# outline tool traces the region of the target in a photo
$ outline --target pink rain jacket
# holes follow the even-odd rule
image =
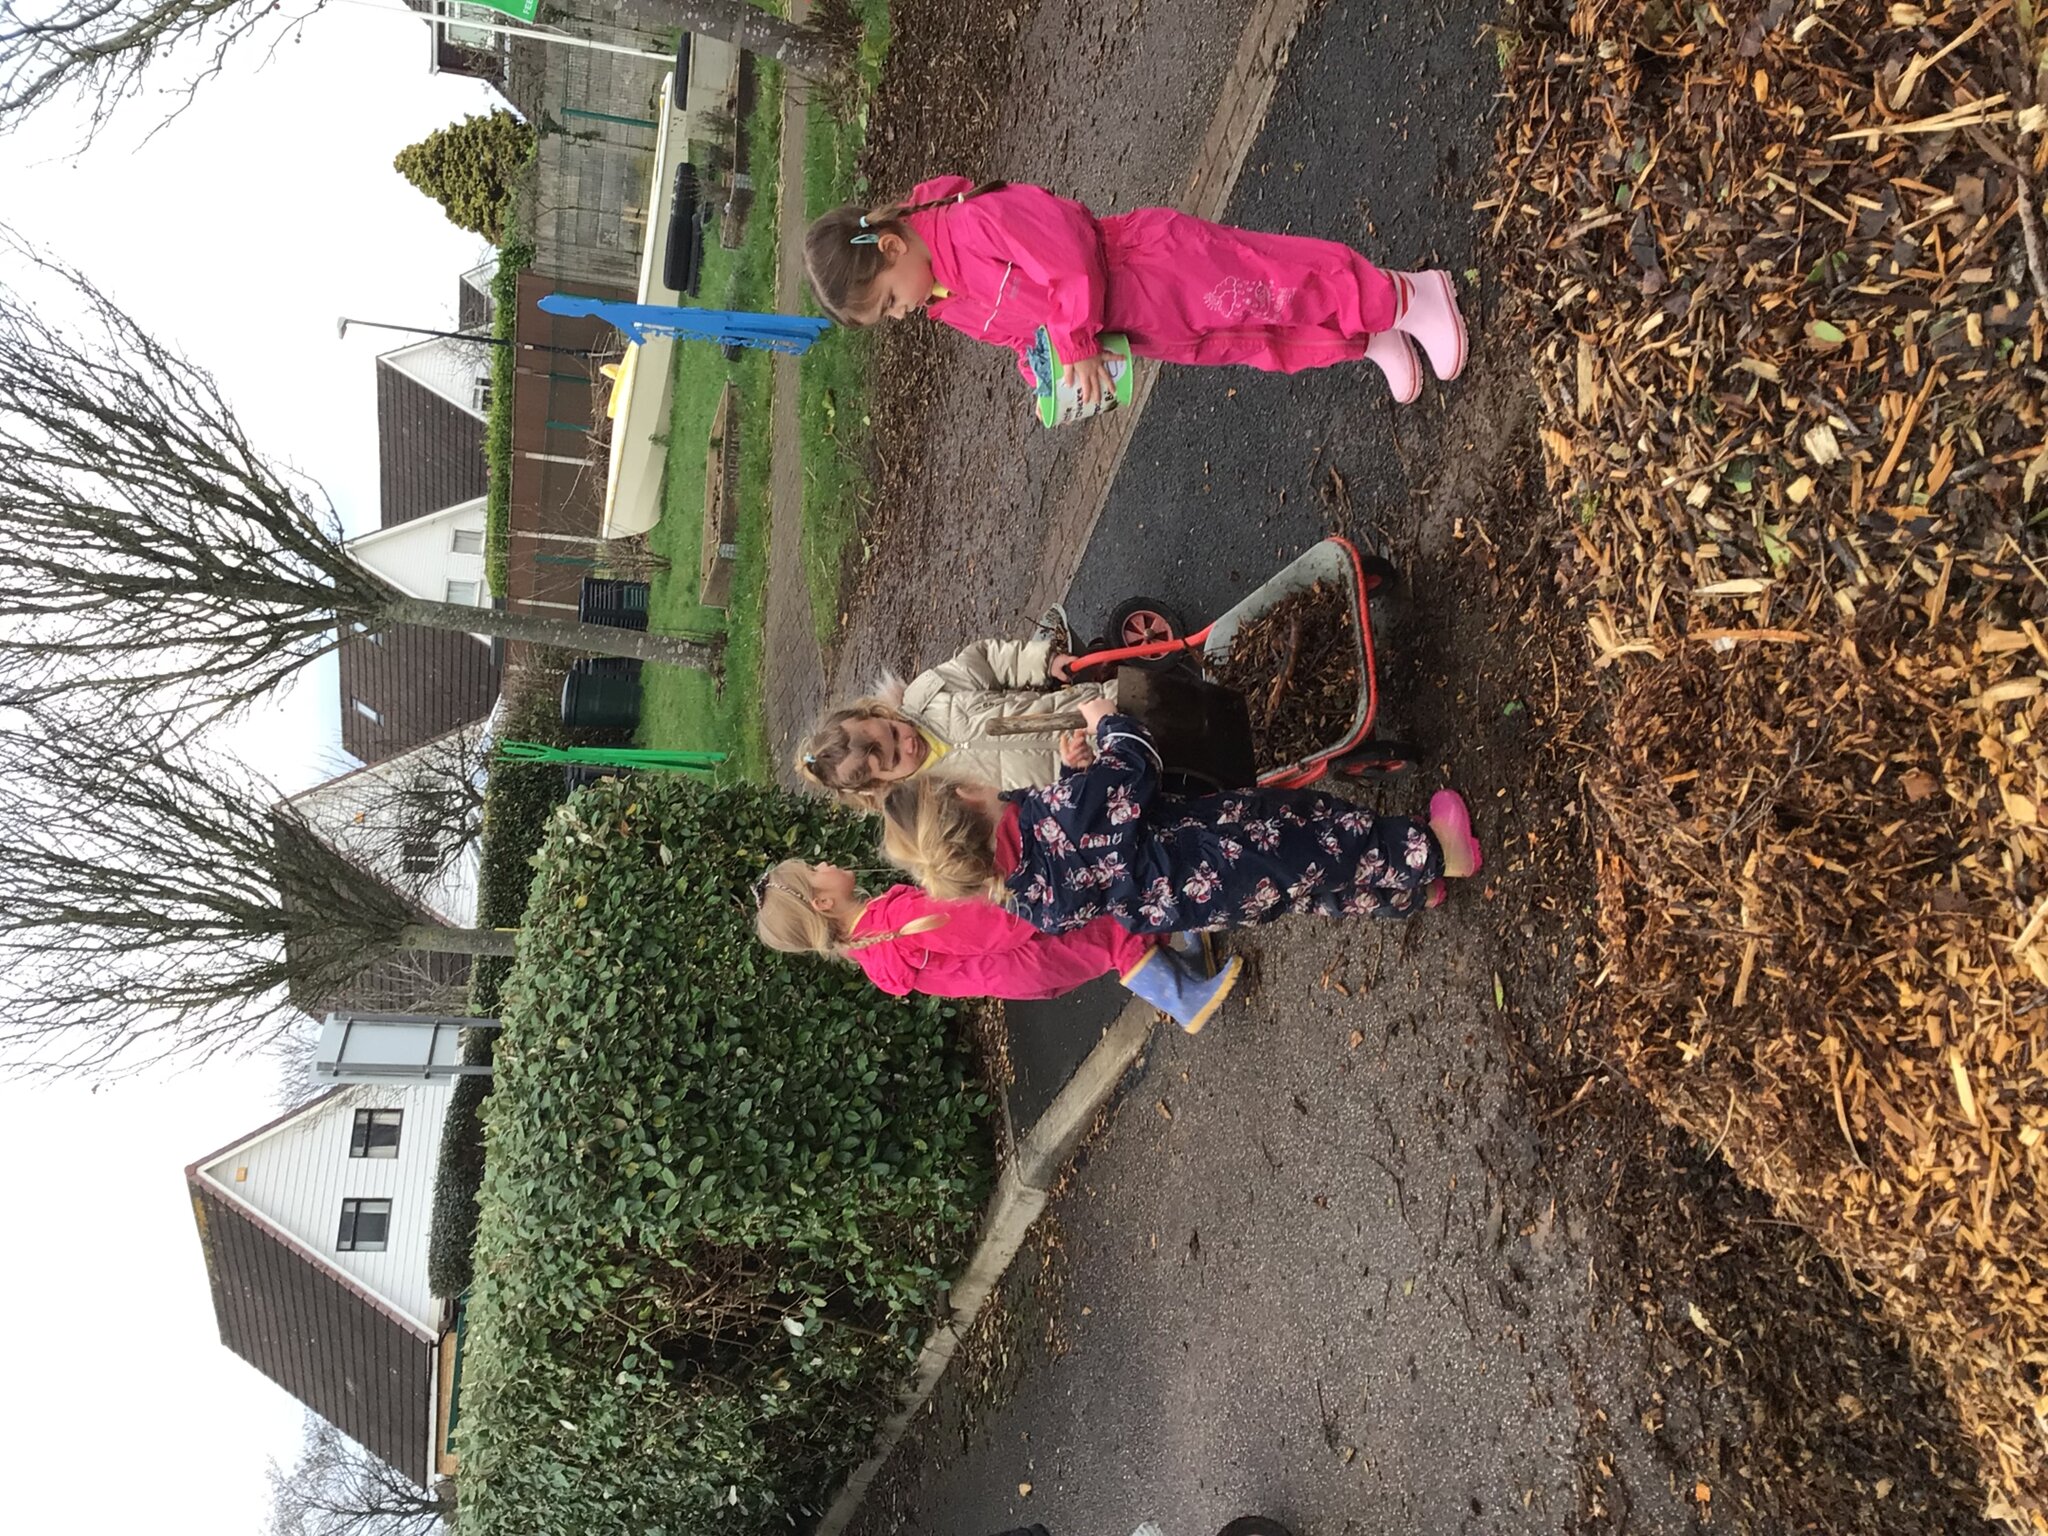
[[[850,937],[899,932],[917,918],[943,913],[948,920],[932,930],[893,938],[852,950],[850,957],[877,987],[895,997],[916,993],[945,997],[991,997],[1024,1001],[1058,996],[1106,974],[1123,975],[1145,955],[1155,941],[1129,933],[1106,916],[1062,935],[1047,935],[989,901],[940,902],[911,886],[896,885],[872,900]]]
[[[907,217],[907,222],[932,250],[934,278],[949,294],[928,304],[927,313],[966,335],[1013,349],[1026,382],[1032,381],[1027,356],[1042,324],[1064,362],[1096,356],[1099,332],[1122,332],[1137,355],[1185,364],[1242,364],[1280,373],[1362,359],[1369,336],[1391,327],[1396,300],[1391,278],[1350,248],[1332,241],[1238,230],[1165,208],[1146,208],[1098,219],[1084,206],[1032,185],[1016,184]],[[912,203],[959,195],[975,183],[951,175],[921,183],[905,200]]]

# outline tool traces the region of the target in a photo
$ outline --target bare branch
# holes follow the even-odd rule
[[[297,1462],[289,1469],[271,1463],[272,1536],[436,1536],[455,1515],[454,1484],[444,1480],[431,1491],[419,1488],[405,1476],[346,1437],[324,1420],[308,1415],[304,1444]]]
[[[23,270],[0,286],[0,611],[0,700],[86,695],[107,706],[164,717],[194,707],[235,709],[279,688],[336,645],[341,624],[380,631],[406,622],[693,666],[713,664],[713,647],[672,637],[410,598],[351,557],[333,506],[315,483],[269,463],[249,441],[211,376],[154,339],[79,272],[43,256],[10,231],[0,230],[0,255]],[[69,308],[83,315],[75,326],[54,317]]]
[[[120,1073],[175,1059],[186,1063],[267,1046],[349,985],[368,964],[401,948],[502,951],[512,935],[437,927],[412,901],[335,850],[314,827],[260,778],[190,745],[165,745],[153,730],[119,715],[85,720],[13,712],[0,721],[0,889],[0,1067],[27,1073]]]
[[[266,60],[323,8],[321,0],[288,9],[277,0],[0,0],[0,132],[9,131],[37,109],[63,97],[76,98],[86,107],[87,142],[105,126],[117,109],[167,72],[173,76],[165,93],[177,102],[167,121],[187,110],[200,88],[220,73],[232,48],[252,37],[267,37]],[[860,33],[858,17],[843,0],[824,0],[811,24],[793,24],[746,0],[622,0],[621,21],[659,31],[679,29],[720,38],[810,76],[831,76],[848,68]]]

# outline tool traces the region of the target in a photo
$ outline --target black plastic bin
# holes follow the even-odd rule
[[[587,577],[580,584],[577,616],[581,622],[643,631],[647,629],[650,587],[648,582]]]
[[[703,260],[704,238],[699,202],[699,181],[694,166],[686,161],[677,167],[673,184],[672,207],[665,237],[663,260],[663,282],[666,287],[691,297],[697,296]]]
[[[573,666],[565,679],[561,699],[561,724],[570,730],[606,730],[631,731],[639,724],[641,685],[637,672],[601,669],[581,661]]]

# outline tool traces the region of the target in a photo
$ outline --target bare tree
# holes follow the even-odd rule
[[[254,774],[187,744],[167,744],[153,728],[116,716],[60,724],[16,711],[0,720],[0,952],[0,1066],[26,1073],[119,1072],[171,1060],[203,1060],[227,1051],[261,1048],[304,1021],[297,1010],[325,1006],[376,960],[397,951],[508,955],[516,951],[516,930],[451,928],[333,848],[315,827]]]
[[[18,124],[27,114],[59,97],[74,96],[87,107],[88,137],[103,128],[116,110],[166,71],[184,71],[169,83],[174,117],[207,81],[219,74],[235,45],[256,39],[270,52],[297,35],[325,0],[188,0],[10,0],[0,8],[0,133]],[[792,23],[745,0],[625,0],[620,19],[654,30],[680,29],[724,40],[804,74],[823,77],[845,68],[859,34],[859,20],[844,0],[824,0],[813,23]]]
[[[438,885],[447,869],[481,840],[485,781],[492,747],[486,721],[477,719],[369,770],[355,770],[348,778],[372,773],[381,781],[369,794],[355,796],[346,835],[329,837],[344,854],[378,870],[407,893],[423,897]]]
[[[714,646],[679,638],[410,597],[352,557],[333,506],[315,484],[259,455],[210,376],[151,337],[86,278],[0,231],[0,249],[18,258],[40,292],[0,284],[0,609],[0,676],[19,698],[78,692],[125,709],[244,704],[277,688],[338,644],[344,625],[376,632],[402,625],[491,634],[563,648],[697,667],[713,665]],[[76,329],[53,317],[65,308],[83,312]]]
[[[323,1092],[331,1085],[320,1081],[315,1072],[319,1035],[312,1027],[286,1029],[260,1052],[261,1056],[276,1067],[276,1078],[273,1088],[273,1103],[280,1114],[295,1110]]]
[[[304,1442],[297,1462],[288,1469],[271,1462],[272,1536],[432,1536],[453,1525],[456,1507],[453,1481],[443,1480],[431,1490],[421,1489],[394,1468],[354,1443],[323,1419],[308,1414]]]

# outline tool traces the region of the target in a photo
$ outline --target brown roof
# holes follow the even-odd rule
[[[236,1201],[202,1172],[204,1165],[253,1137],[245,1137],[185,1170],[223,1343],[351,1438],[424,1487],[432,1482],[431,1445],[435,1394],[435,1339],[259,1213]],[[327,1100],[330,1092],[285,1116],[289,1119]]]
[[[361,632],[345,634],[338,648],[341,739],[344,749],[364,763],[381,762],[489,714],[498,696],[502,669],[491,648],[467,633],[416,626],[395,626],[376,637]],[[376,713],[374,720],[356,707],[358,701]]]
[[[492,318],[492,305],[490,296],[476,287],[466,277],[458,279],[458,312],[457,329],[489,334]]]
[[[380,470],[380,526],[389,527],[486,495],[489,471],[484,454],[485,423],[480,417],[442,397],[380,356],[376,371]]]
[[[467,990],[473,960],[468,955],[419,952],[373,958],[341,985],[322,988],[304,985],[295,979],[290,988],[291,1002],[305,1012],[318,1018],[329,1012],[409,1013],[424,1011],[446,1012],[452,996]],[[435,921],[431,914],[421,912],[421,921]]]
[[[286,938],[288,956],[294,963],[287,990],[292,1004],[316,1019],[332,1011],[400,1013],[449,1010],[451,994],[466,994],[472,962],[467,954],[427,952],[384,953],[365,960],[359,956],[335,954],[324,933]],[[312,825],[294,818],[287,800],[273,810],[273,832],[281,845],[294,838],[316,838],[338,857],[347,857]],[[380,881],[419,923],[437,925],[445,920],[407,892]],[[300,900],[291,883],[280,878],[281,897],[288,910]],[[379,881],[374,870],[358,865],[364,880]],[[319,948],[302,951],[299,945],[311,941]]]

